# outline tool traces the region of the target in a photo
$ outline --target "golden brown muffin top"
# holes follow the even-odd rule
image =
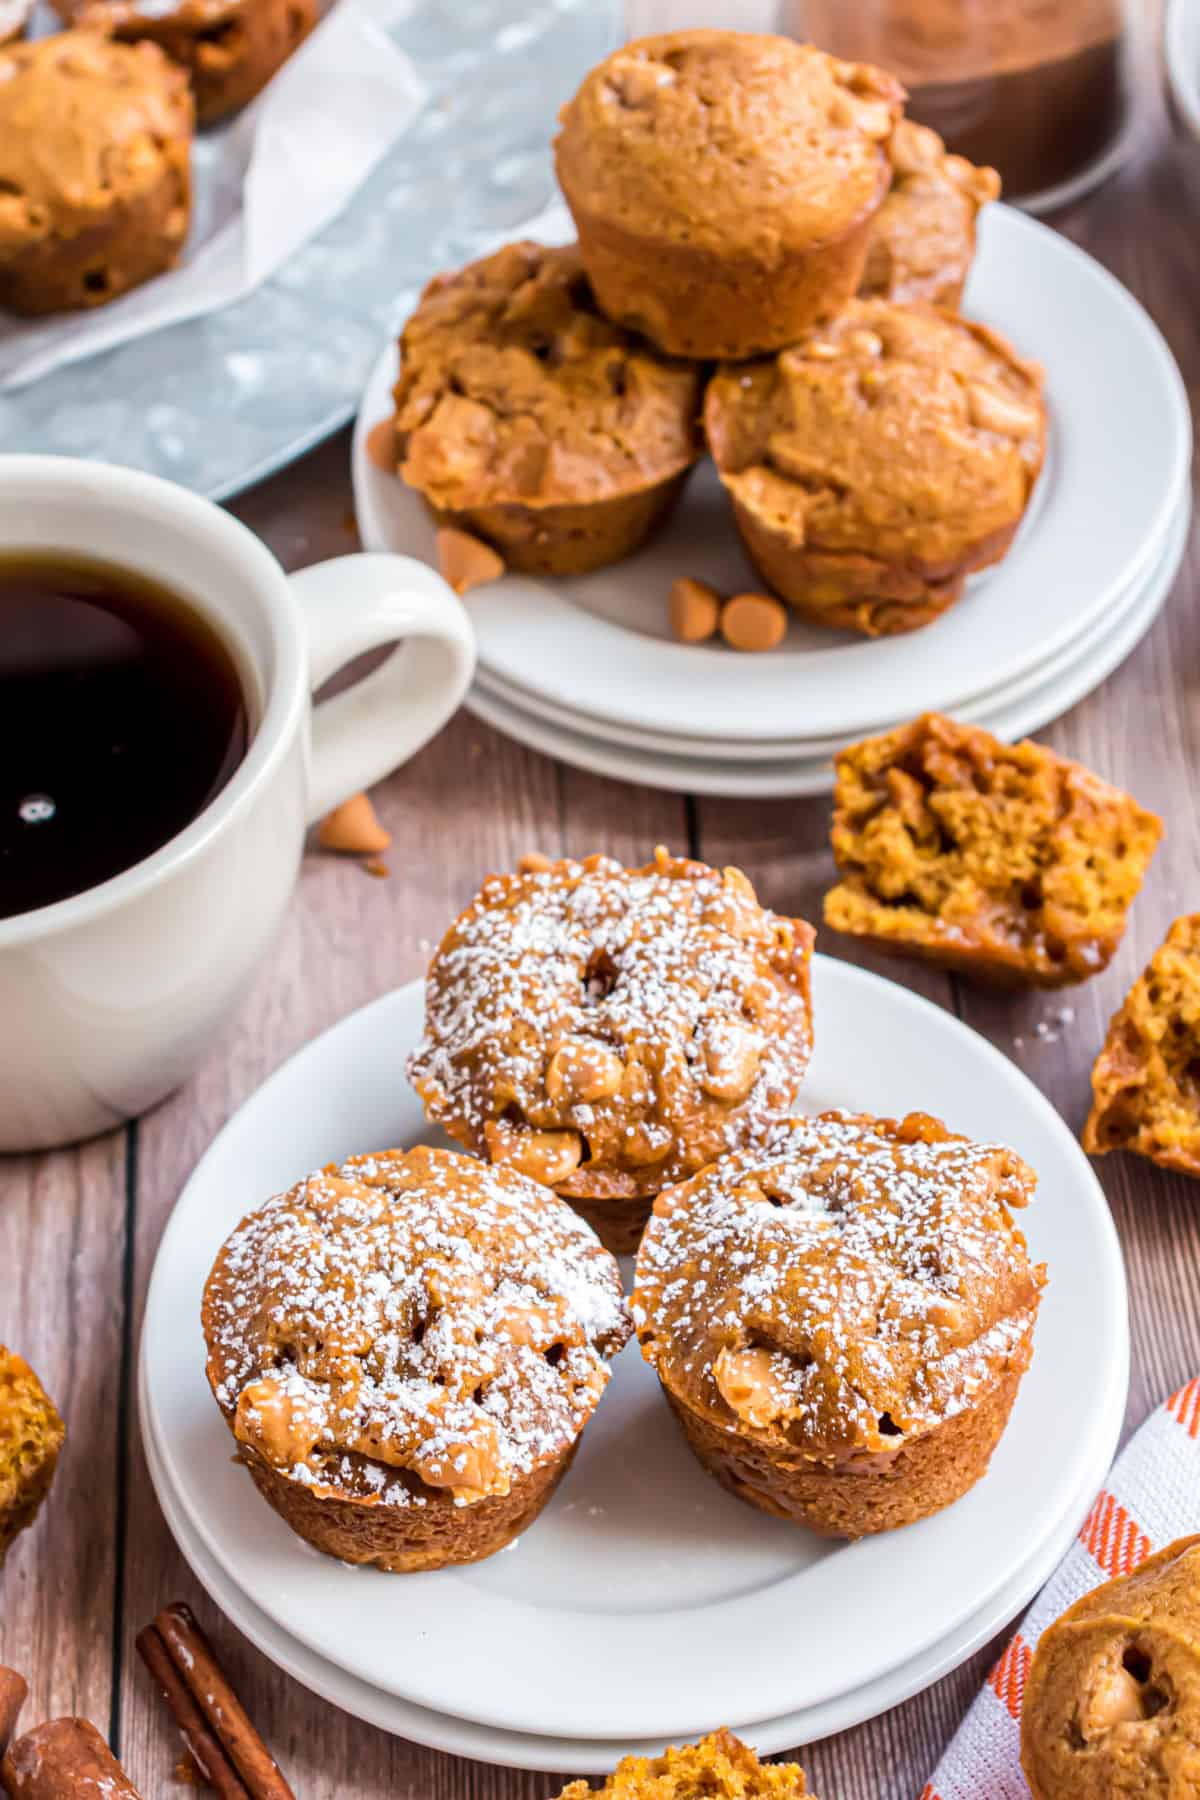
[[[870,66],[846,63],[787,38],[719,30],[691,30],[647,38],[628,44],[593,69],[562,112],[555,146],[558,175],[572,205],[639,237],[727,257],[742,250],[766,263],[840,237],[878,205],[889,176],[883,146],[901,109],[905,92],[893,78]]]
[[[70,235],[101,222],[110,209],[154,187],[163,177],[165,152],[192,135],[193,108],[186,75],[153,44],[116,44],[89,32],[71,31],[0,50],[0,250],[57,234]]]
[[[425,1036],[408,1069],[429,1113],[455,1137],[501,1161],[513,1162],[565,1195],[618,1197],[651,1194],[734,1144],[750,1141],[790,1109],[812,1048],[809,982],[812,929],[762,909],[747,878],[736,869],[720,871],[658,850],[654,862],[631,870],[602,855],[581,861],[530,859],[514,874],[491,877],[444,938],[429,969]]]
[[[401,374],[395,392],[400,473],[437,507],[452,510],[512,502],[535,506],[609,499],[656,484],[686,469],[699,455],[699,378],[691,366],[662,357],[598,314],[575,247],[550,249],[533,243],[518,243],[429,284],[401,336]]]
[[[1035,1321],[1045,1270],[1033,1266],[1008,1209],[1026,1205],[1037,1180],[1032,1170],[1011,1150],[953,1135],[936,1119],[914,1113],[901,1122],[832,1112],[779,1125],[758,1150],[735,1152],[658,1197],[639,1252],[633,1310],[643,1352],[670,1393],[723,1428],[821,1457],[885,1458],[982,1397]]]
[[[812,1800],[802,1769],[796,1764],[761,1764],[754,1752],[726,1729],[720,1729],[692,1747],[670,1748],[658,1758],[625,1756],[600,1789],[592,1790],[586,1781],[571,1782],[559,1796],[560,1800],[615,1800],[807,1800]]]
[[[423,1504],[425,1489],[448,1490],[460,1504],[508,1493],[515,1479],[558,1457],[574,1442],[608,1383],[609,1362],[630,1332],[617,1264],[572,1210],[521,1176],[451,1152],[423,1147],[355,1157],[317,1172],[247,1216],[224,1244],[207,1282],[203,1312],[210,1385],[238,1440],[278,1471],[319,1494],[402,1505]]]
[[[1001,186],[999,173],[947,152],[939,134],[911,120],[900,120],[887,146],[892,175],[888,194],[874,221],[860,295],[901,302],[922,301],[953,305],[970,268],[974,247],[976,215],[982,206],[998,198]]]
[[[933,307],[870,299],[854,301],[834,321],[772,358],[725,368],[710,382],[705,403],[705,430],[724,483],[738,502],[801,548],[871,553],[882,559],[952,565],[974,544],[1012,525],[1023,511],[1043,460],[1046,419],[1039,370],[1021,360],[998,333]]]
[[[836,758],[835,804],[831,839],[841,881],[826,898],[825,920],[836,929],[872,929],[875,923],[902,940],[914,925],[926,946],[981,950],[1001,965],[1047,981],[1083,980],[1105,966],[1120,939],[1128,913],[1163,830],[1159,819],[1092,771],[1030,740],[1007,746],[984,729],[928,713],[904,726],[849,747]]]
[[[1117,1795],[1144,1800],[1170,1800],[1200,1792],[1200,1536],[1182,1538],[1147,1560],[1133,1573],[1104,1583],[1070,1607],[1041,1637],[1026,1687],[1022,1720],[1022,1762],[1036,1800],[1108,1800]]]
[[[1083,1132],[1083,1147],[1093,1155],[1121,1149],[1136,1151],[1166,1167],[1200,1176],[1200,1097],[1196,1077],[1200,1062],[1200,913],[1175,919],[1164,941],[1111,1020],[1104,1045],[1092,1072],[1093,1105]]]
[[[33,1370],[23,1358],[0,1343],[0,1564],[3,1559],[3,1514],[25,1497],[26,1482],[48,1459],[56,1457],[66,1435],[63,1422]]]

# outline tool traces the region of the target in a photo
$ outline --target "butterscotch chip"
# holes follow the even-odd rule
[[[721,634],[733,649],[744,652],[763,652],[776,648],[785,638],[788,626],[786,609],[779,601],[765,595],[743,594],[732,598],[723,606],[720,618]]]
[[[323,849],[357,855],[377,855],[388,848],[391,842],[391,834],[380,824],[369,796],[363,792],[351,797],[324,818],[318,827],[318,841]]]
[[[1130,909],[1162,832],[1161,820],[1086,768],[1030,741],[1008,746],[981,729],[928,713],[909,725],[852,746],[837,757],[832,846],[842,881],[825,897],[825,923],[895,953],[910,954],[993,981],[1055,987],[1084,980],[1108,966],[1123,934]]]
[[[691,366],[667,360],[604,317],[597,308],[575,247],[550,249],[527,242],[512,244],[454,274],[438,276],[428,286],[401,336],[395,426],[401,476],[422,494],[440,522],[480,536],[499,550],[510,568],[553,575],[576,574],[606,566],[638,548],[674,502],[699,451],[699,373]]]
[[[708,440],[750,558],[768,587],[816,623],[877,637],[929,624],[961,596],[968,576],[1006,554],[1026,509],[1044,459],[1046,421],[1040,373],[995,332],[928,305],[855,300],[833,322],[769,360],[725,368],[709,384],[703,409]]]
[[[1009,1212],[1031,1198],[1037,1177],[1012,1150],[955,1136],[934,1118],[914,1113],[901,1122],[833,1112],[780,1122],[757,1148],[735,1151],[658,1196],[639,1251],[633,1309],[641,1347],[698,1458],[737,1498],[826,1534],[851,1538],[909,1523],[958,1499],[981,1477],[1004,1427],[1030,1353],[1045,1270],[1033,1266]]]
[[[630,1756],[621,1760],[613,1774],[597,1789],[591,1789],[586,1781],[571,1782],[557,1800],[701,1800],[798,1800],[813,1800],[802,1769],[796,1764],[762,1764],[752,1750],[725,1728],[686,1748],[669,1748],[660,1758]]]
[[[1189,1535],[1146,1559],[1133,1571],[1101,1584],[1071,1606],[1041,1635],[1026,1682],[1021,1719],[1021,1763],[1034,1800],[1111,1800],[1120,1795],[1142,1800],[1171,1800],[1195,1790],[1200,1773],[1200,1537]]]
[[[837,311],[852,297],[862,274],[871,226],[888,186],[890,171],[884,146],[905,98],[901,86],[878,68],[846,63],[785,37],[700,29],[651,37],[623,46],[592,71],[563,111],[555,150],[558,178],[578,230],[582,259],[603,311],[675,355],[736,359],[782,347]]]
[[[208,125],[249,103],[267,84],[318,23],[318,0],[53,0],[65,22],[101,32],[128,43],[152,41],[187,72],[193,91],[199,124]]]
[[[50,1488],[65,1437],[63,1422],[32,1369],[22,1358],[0,1344],[0,1569],[16,1536],[32,1523]]]
[[[451,527],[443,527],[435,534],[440,573],[460,597],[474,588],[500,579],[506,568],[504,560],[494,548],[471,534]]]
[[[154,45],[110,43],[93,32],[66,32],[0,50],[0,308],[31,315],[101,305],[172,266],[183,247],[190,221],[190,167],[193,109],[185,75]]]
[[[329,1555],[398,1572],[472,1561],[494,1553],[535,1518],[566,1469],[630,1330],[618,1266],[572,1210],[522,1175],[454,1152],[423,1147],[358,1156],[319,1171],[249,1214],[224,1243],[205,1287],[203,1315],[210,1387],[258,1490],[302,1537]]]
[[[1132,1150],[1166,1167],[1191,1176],[1200,1176],[1200,913],[1177,918],[1166,938],[1110,1023],[1105,1043],[1092,1072],[1093,1105],[1083,1132],[1083,1145],[1092,1155],[1120,1149]]]
[[[672,583],[668,600],[668,613],[672,632],[679,641],[690,643],[705,641],[715,635],[720,621],[721,597],[712,587],[691,577],[679,577]]]
[[[809,974],[813,932],[805,922],[777,917],[760,906],[748,879],[737,869],[717,870],[661,851],[645,867],[629,869],[603,856],[561,861],[491,878],[446,935],[429,968],[425,1036],[410,1060],[409,1075],[431,1118],[465,1146],[550,1185],[588,1219],[611,1250],[635,1248],[655,1193],[733,1146],[755,1141],[792,1106],[812,1050]]]
[[[974,256],[977,215],[983,206],[999,197],[1001,182],[995,169],[977,167],[962,157],[950,155],[936,132],[911,120],[900,120],[887,143],[892,172],[890,190],[873,223],[867,260],[859,292],[862,297],[904,302],[922,301],[957,309]]]

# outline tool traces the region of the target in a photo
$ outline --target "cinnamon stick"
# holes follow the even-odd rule
[[[28,1685],[17,1671],[0,1666],[0,1760],[4,1756],[15,1733],[20,1713],[28,1696]]]
[[[95,1726],[83,1718],[62,1718],[34,1728],[11,1746],[0,1769],[0,1778],[12,1800],[92,1800],[102,1794],[109,1800],[142,1800]]]
[[[224,1800],[249,1800],[248,1791],[218,1741],[210,1731],[183,1678],[172,1659],[157,1628],[153,1624],[143,1630],[135,1641],[135,1647],[166,1701],[186,1749],[206,1782]]]
[[[198,1622],[187,1605],[177,1602],[158,1614],[151,1627],[138,1638],[138,1647],[146,1661],[143,1640],[158,1639],[176,1678],[167,1687],[161,1661],[154,1671],[189,1748],[207,1775],[209,1771],[203,1757],[212,1753],[206,1745],[202,1755],[187,1733],[196,1729],[193,1714],[198,1714],[208,1740],[214,1742],[240,1786],[217,1789],[234,1800],[295,1800],[295,1796],[235,1694]]]

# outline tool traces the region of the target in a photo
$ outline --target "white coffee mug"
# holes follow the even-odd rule
[[[290,577],[252,532],[215,505],[165,481],[124,469],[56,457],[0,456],[0,556],[34,550],[99,559],[150,578],[188,601],[215,627],[238,664],[253,726],[249,752],[226,786],[185,830],[141,863],[76,897],[0,920],[0,1152],[46,1148],[94,1135],[146,1110],[191,1074],[244,992],[293,892],[307,825],[414,754],[454,712],[467,690],[474,666],[473,636],[462,606],[438,573],[406,557],[352,554]],[[365,651],[395,643],[401,646],[364,680],[313,708],[312,692],[338,668]]]

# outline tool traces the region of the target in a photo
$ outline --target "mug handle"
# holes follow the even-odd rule
[[[429,566],[400,555],[359,553],[316,564],[288,578],[307,628],[311,687],[314,691],[338,669],[362,653],[394,643],[392,654],[364,679],[314,708],[307,818],[312,823],[413,756],[455,712],[469,687],[475,664],[475,639],[464,607],[447,583]]]

